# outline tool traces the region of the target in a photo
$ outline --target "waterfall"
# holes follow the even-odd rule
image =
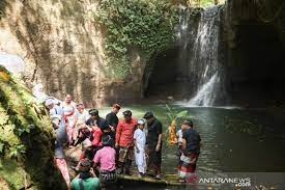
[[[197,27],[190,25],[194,25],[189,20],[187,27],[182,21],[182,26],[184,30],[180,30],[179,35],[180,39],[179,44],[183,48],[180,53],[182,58],[183,59],[179,61],[186,61],[188,65],[188,75],[191,79],[190,83],[192,91],[192,99],[183,102],[183,106],[213,106],[220,95],[223,87],[221,78],[222,74],[222,68],[219,60],[221,55],[219,50],[220,46],[220,30],[221,26],[220,13],[220,6],[215,6],[205,10],[201,12],[201,14],[199,18]],[[185,36],[180,34],[185,34],[185,32],[189,39],[185,40]],[[189,31],[186,33],[185,31],[186,28]]]
[[[216,85],[218,85],[220,81],[218,74],[219,73],[215,73],[210,79],[209,81],[204,84],[203,85],[199,90],[195,97],[193,98],[189,101],[189,105],[204,106],[209,106],[213,105],[216,97],[215,97],[216,95],[215,90],[217,89]]]

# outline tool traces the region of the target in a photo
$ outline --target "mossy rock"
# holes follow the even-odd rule
[[[0,185],[5,184],[11,189],[24,189],[29,186],[32,189],[66,189],[64,181],[53,163],[54,147],[54,139],[50,122],[49,117],[43,106],[36,105],[35,101],[29,90],[25,86],[23,82],[15,78],[4,68],[0,66],[0,72],[2,73],[0,77]]]

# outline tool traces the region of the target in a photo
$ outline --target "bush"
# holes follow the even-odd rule
[[[130,66],[129,51],[130,53],[131,48],[137,48],[145,59],[149,59],[154,53],[163,51],[171,45],[174,40],[175,35],[174,28],[178,20],[178,15],[177,6],[168,0],[101,0],[97,17],[100,24],[107,29],[105,51],[111,71],[112,77],[123,79],[128,74]]]

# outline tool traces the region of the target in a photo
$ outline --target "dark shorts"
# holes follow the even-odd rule
[[[134,158],[134,148],[132,147],[120,147],[119,152],[119,162],[123,162],[123,163],[127,161],[125,160],[133,160]]]

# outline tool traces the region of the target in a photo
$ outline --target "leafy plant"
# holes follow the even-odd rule
[[[14,158],[18,160],[22,158],[23,154],[25,154],[26,149],[24,145],[16,145],[18,146],[14,146],[10,148],[9,156],[10,158]]]
[[[176,132],[177,128],[177,119],[179,118],[183,118],[188,116],[188,111],[186,110],[180,111],[176,111],[173,109],[168,105],[166,105],[167,113],[168,118],[171,123],[168,129],[167,128],[168,138],[167,136],[168,140],[167,141],[169,145],[175,145],[177,142]]]
[[[154,53],[162,51],[171,45],[174,40],[175,35],[174,28],[178,20],[178,15],[177,6],[173,5],[170,0],[131,0],[133,1],[125,0],[102,0],[99,5],[99,10],[97,13],[97,19],[101,25],[105,27],[107,32],[106,36],[105,53],[107,56],[112,76],[116,78],[125,78],[129,72],[130,66],[130,61],[129,54],[131,49],[135,48],[139,50],[145,59],[149,59]]]
[[[187,3],[191,6],[197,7],[201,7],[203,8],[215,5],[220,4],[225,2],[225,0],[187,0]]]
[[[173,109],[168,105],[165,106],[168,112],[167,113],[168,118],[171,122],[175,121],[179,118],[187,117],[188,116],[188,112],[187,110],[177,111],[176,111]]]
[[[0,141],[0,153],[3,153],[4,149],[4,143]]]

